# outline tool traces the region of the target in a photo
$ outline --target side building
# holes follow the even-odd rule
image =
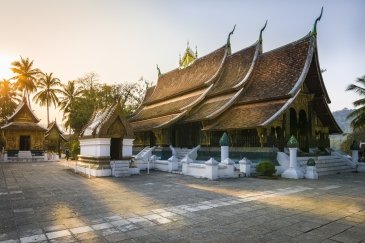
[[[301,39],[267,52],[263,52],[262,29],[258,41],[252,45],[235,53],[231,52],[230,38],[233,31],[229,34],[226,44],[203,57],[197,58],[188,47],[179,68],[163,74],[159,73],[157,84],[148,89],[142,104],[129,121],[133,128],[135,135],[134,146],[163,146],[186,147],[190,148],[199,145],[209,147],[218,147],[220,138],[225,131],[229,134],[232,147],[275,147],[282,151],[292,134],[298,139],[301,150],[306,151],[313,147],[323,149],[329,147],[329,135],[342,132],[333,117],[328,106],[330,100],[324,84],[319,63],[316,35],[316,26],[313,30]]]

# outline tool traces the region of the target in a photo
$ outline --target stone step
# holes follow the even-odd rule
[[[350,168],[352,169],[343,169],[337,170],[339,169],[333,170],[329,170],[317,172],[319,176],[324,175],[328,175],[340,173],[350,173],[355,169]]]

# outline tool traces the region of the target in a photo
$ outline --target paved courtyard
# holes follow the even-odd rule
[[[365,174],[352,173],[321,177],[318,181],[310,180],[269,180],[253,178],[241,178],[212,181],[168,173],[156,172],[123,178],[87,178],[73,173],[73,171],[60,163],[28,163],[0,164],[0,242],[171,242],[358,242],[365,241]]]

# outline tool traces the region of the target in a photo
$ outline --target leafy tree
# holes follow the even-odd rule
[[[63,120],[65,122],[65,126],[70,128],[70,112],[75,101],[80,96],[82,92],[81,88],[76,85],[76,81],[72,80],[67,82],[69,83],[65,84],[61,84],[61,89],[58,90],[59,94],[61,94],[58,105],[63,112],[64,113]]]
[[[1,106],[0,107],[0,125],[2,125],[5,123],[6,117],[12,114],[20,101],[18,92],[17,91],[13,89],[12,84],[9,80],[3,79],[0,83],[0,102]]]
[[[60,85],[60,80],[57,78],[53,76],[53,73],[47,74],[48,73],[43,73],[42,72],[41,77],[38,81],[37,87],[41,89],[33,98],[33,100],[34,100],[42,106],[46,105],[47,109],[47,124],[48,126],[50,122],[49,117],[49,106],[53,104],[56,107],[59,101],[57,95],[57,94],[60,90],[55,87]]]
[[[353,118],[351,125],[354,129],[359,128],[363,128],[365,125],[365,76],[359,78],[357,78],[356,83],[358,84],[351,84],[347,87],[346,91],[353,91],[363,97],[353,102],[353,106],[354,105],[356,109],[349,114],[347,118]]]
[[[12,79],[16,80],[14,87],[19,90],[23,92],[23,96],[28,95],[28,99],[29,98],[29,94],[35,92],[37,88],[36,84],[38,76],[41,72],[38,68],[34,68],[33,65],[33,60],[31,61],[27,58],[20,57],[20,61],[15,61],[11,63],[12,67],[11,68],[12,71],[15,75]]]
[[[93,113],[94,109],[94,103],[90,102],[90,100],[84,97],[80,97],[75,99],[73,104],[70,108],[69,117],[69,126],[76,134],[80,134],[80,133],[82,129],[87,123],[90,119]]]
[[[352,133],[348,134],[345,141],[341,144],[341,150],[347,153],[347,154],[351,154],[351,148],[350,148],[353,142],[355,141],[358,143],[361,141],[365,141],[365,130],[363,129],[355,129]]]

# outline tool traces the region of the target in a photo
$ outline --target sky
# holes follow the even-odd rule
[[[179,55],[184,53],[188,40],[193,50],[197,46],[199,56],[206,55],[225,44],[228,34],[236,23],[236,29],[231,39],[233,53],[256,42],[260,31],[267,19],[269,24],[263,34],[263,51],[268,51],[297,40],[304,36],[312,29],[315,19],[319,16],[321,7],[324,7],[323,16],[317,27],[317,38],[320,66],[324,69],[323,78],[332,102],[329,106],[332,111],[346,107],[353,108],[352,103],[358,97],[352,93],[344,91],[348,85],[355,82],[356,78],[365,75],[365,0],[308,0],[304,1],[294,0],[246,0],[187,0],[181,1],[167,0],[27,0],[0,0],[0,79],[11,77],[10,63],[22,56],[34,60],[34,66],[47,73],[51,72],[63,82],[76,79],[86,73],[93,72],[98,74],[102,82],[112,84],[123,82],[133,82],[143,78],[156,83],[157,77],[156,63],[160,67],[162,74],[178,67]],[[32,105],[42,124],[46,123],[46,108]],[[51,109],[50,120],[62,121],[62,113],[55,109]]]

